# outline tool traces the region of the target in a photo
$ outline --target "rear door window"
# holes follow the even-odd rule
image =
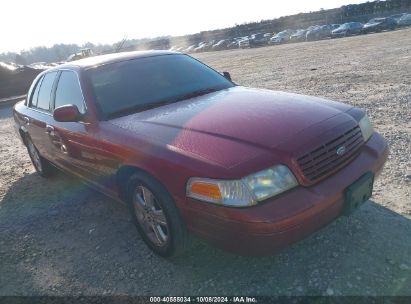
[[[65,105],[72,104],[78,106],[79,112],[84,114],[85,110],[84,101],[83,95],[81,90],[77,74],[72,71],[63,71],[59,79],[56,91],[55,104],[55,108]]]
[[[35,86],[35,89],[32,95],[31,94],[31,99],[30,104],[31,106],[36,107],[37,105],[38,96],[42,81],[44,77],[43,75],[38,81]]]
[[[57,74],[57,72],[52,72],[45,74],[42,81],[38,95],[37,104],[37,108],[48,111],[50,111],[50,103],[52,94],[52,90],[55,78]]]

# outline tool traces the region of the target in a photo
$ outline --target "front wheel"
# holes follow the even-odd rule
[[[144,241],[152,251],[161,256],[166,257],[176,256],[182,254],[188,246],[188,235],[171,195],[167,191],[160,183],[150,176],[142,172],[138,172],[131,177],[128,183],[128,203],[136,226]]]
[[[37,149],[34,145],[30,137],[26,137],[26,144],[28,152],[29,155],[35,169],[38,173],[40,175],[43,177],[47,178],[53,175],[57,169],[52,165],[45,159],[40,155]]]

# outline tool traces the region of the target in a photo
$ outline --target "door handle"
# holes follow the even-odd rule
[[[54,127],[50,125],[46,125],[46,129],[45,133],[49,134],[49,135],[54,131]]]
[[[23,117],[23,120],[26,125],[29,125],[30,121],[31,120],[27,117]]]

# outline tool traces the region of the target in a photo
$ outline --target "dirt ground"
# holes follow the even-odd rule
[[[261,258],[249,258],[232,255],[198,242],[186,256],[171,260],[162,259],[152,254],[139,237],[124,206],[88,188],[75,179],[62,174],[50,180],[44,180],[35,173],[25,149],[14,132],[10,106],[0,109],[0,295],[126,295],[396,295],[411,295],[411,201],[410,196],[411,174],[410,161],[411,107],[411,29],[326,41],[285,45],[246,50],[237,50],[198,54],[198,58],[220,71],[229,71],[237,84],[321,96],[349,103],[366,109],[376,128],[389,141],[391,153],[385,169],[376,184],[373,198],[349,218],[343,217],[306,239],[273,256]]]

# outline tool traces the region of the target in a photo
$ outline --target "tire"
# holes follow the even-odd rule
[[[34,145],[30,137],[27,136],[25,139],[27,150],[33,165],[38,174],[43,177],[46,178],[52,177],[56,172],[57,170],[49,161],[43,158],[40,154],[38,150]]]
[[[163,185],[151,176],[143,172],[137,172],[128,180],[126,194],[127,202],[136,227],[146,245],[155,253],[160,256],[169,258],[181,255],[189,248],[189,238],[187,230],[180,216],[173,199]]]

